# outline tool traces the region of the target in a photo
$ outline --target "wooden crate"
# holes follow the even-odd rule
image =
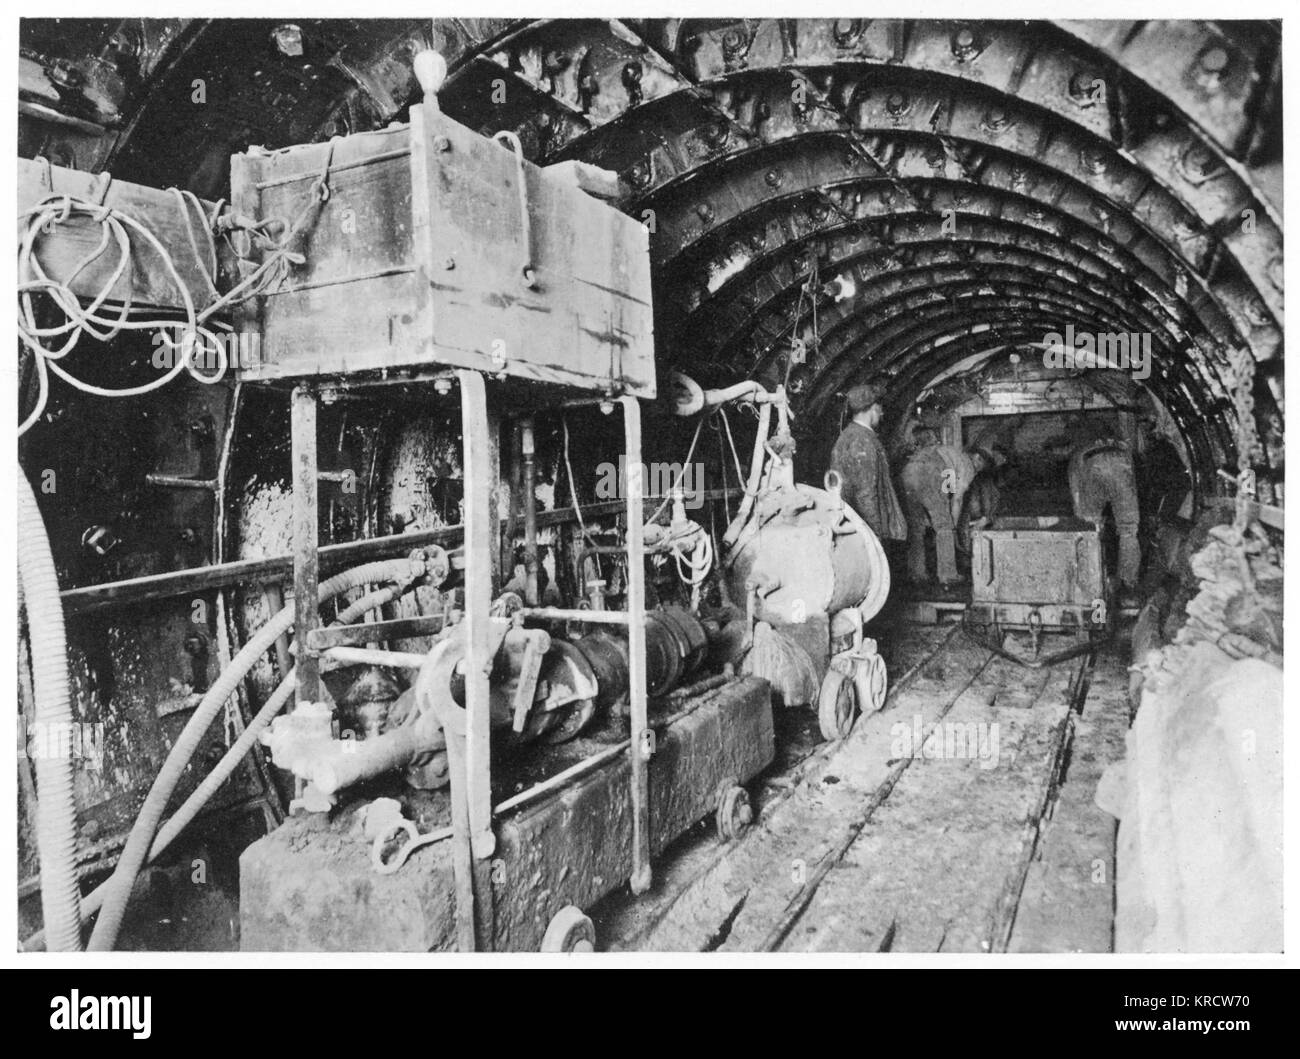
[[[296,218],[328,162],[329,195],[299,240],[306,259],[275,292],[246,304],[239,326],[262,335],[257,360],[241,366],[240,376],[248,381],[463,368],[609,393],[655,396],[648,234],[643,225],[576,187],[571,168],[522,165],[528,205],[525,223],[519,195],[519,163],[510,147],[481,136],[425,104],[412,107],[412,125],[271,152],[254,149],[231,160],[234,210],[251,218]],[[530,255],[536,287],[527,287],[522,270]]]

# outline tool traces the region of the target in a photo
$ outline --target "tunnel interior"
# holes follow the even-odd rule
[[[33,54],[96,54],[95,70],[116,73],[81,90],[118,119],[99,136],[25,121],[21,152],[217,198],[228,190],[226,156],[255,142],[273,148],[401,121],[414,89],[409,56],[430,43],[447,55],[451,70],[442,105],[458,120],[484,132],[515,131],[536,162],[580,159],[618,172],[626,189],[619,206],[651,228],[658,360],[712,385],[747,377],[788,384],[808,466],[824,456],[843,392],[857,381],[885,381],[890,421],[898,423],[953,364],[1030,349],[1054,331],[1149,335],[1152,363],[1141,387],[1162,404],[1202,492],[1213,491],[1215,472],[1237,456],[1239,373],[1232,359],[1249,351],[1256,372],[1246,384],[1259,428],[1265,493],[1281,458],[1281,262],[1277,27],[1253,23],[1152,23],[953,23],[882,19],[555,21],[518,25],[499,21],[304,23],[297,56],[282,53],[268,24],[255,20],[186,24],[81,24],[70,40],[54,20],[28,22],[26,36]],[[204,102],[184,106],[200,84]]]
[[[1083,436],[1120,439],[1135,453],[1143,521],[1193,520],[1249,474],[1260,503],[1284,504],[1281,23],[1226,21],[951,21],[880,18],[456,20],[24,19],[21,37],[19,155],[160,188],[176,186],[213,202],[230,197],[230,155],[366,132],[407,120],[420,95],[412,58],[432,47],[448,60],[442,111],[483,135],[513,132],[533,163],[584,162],[618,174],[618,207],[649,232],[659,399],[647,409],[646,460],[700,459],[710,488],[735,489],[756,424],[744,415],[702,432],[673,414],[674,372],[712,388],[752,379],[789,395],[797,479],[820,485],[835,440],[852,416],[845,395],[867,382],[883,392],[882,438],[895,465],[926,442],[994,452],[1003,516],[1067,516],[1069,447]],[[289,405],[283,390],[232,392],[183,380],[164,394],[107,402],[55,385],[38,427],[19,440],[22,466],[72,485],[42,500],[63,585],[77,589],[229,560],[259,560],[290,551]],[[362,395],[321,406],[322,470],[359,476],[361,489],[322,485],[322,545],[457,524],[466,489],[455,407],[394,386],[379,399]],[[75,694],[106,716],[141,712],[148,741],[161,739],[153,702],[179,679],[169,646],[187,642],[185,666],[208,656],[192,644],[191,600],[173,600],[71,618]],[[539,497],[545,510],[602,500],[591,469],[619,457],[619,425],[595,410],[537,410]],[[84,817],[105,837],[129,822],[154,762],[119,746],[108,751],[118,767],[83,785]],[[120,385],[149,374],[149,342],[127,339],[74,353],[71,365],[89,382]],[[204,636],[246,638],[276,610],[277,601],[253,584],[238,588]],[[146,480],[159,473],[222,482],[218,511],[198,491],[157,489]],[[577,592],[558,536],[546,541],[546,577],[561,594]],[[1057,357],[1066,335],[1070,349],[1111,350],[1113,363]],[[36,381],[27,369],[20,377],[22,416],[36,403]],[[275,666],[264,658],[252,676],[263,696],[274,686]],[[1109,566],[1118,562],[1113,527],[1106,544]],[[190,690],[210,679],[197,664]]]

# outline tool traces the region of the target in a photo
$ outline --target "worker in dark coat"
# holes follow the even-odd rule
[[[1152,430],[1144,436],[1145,443],[1137,467],[1140,498],[1143,510],[1157,525],[1160,521],[1176,518],[1191,488],[1191,479],[1175,445],[1166,437]]]
[[[842,495],[847,502],[863,519],[882,542],[901,541],[907,537],[907,524],[892,482],[885,449],[876,431],[883,416],[880,391],[872,385],[859,385],[847,393],[848,408],[854,417],[837,439],[831,455],[830,468],[840,474]]]

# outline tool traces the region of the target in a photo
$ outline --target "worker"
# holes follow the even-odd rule
[[[1153,420],[1144,420],[1140,425],[1139,439],[1142,444],[1137,466],[1142,508],[1151,518],[1153,526],[1163,520],[1177,517],[1191,488],[1191,479],[1177,448],[1167,436],[1159,432]]]
[[[859,385],[848,391],[847,404],[853,418],[841,433],[832,450],[830,468],[840,474],[842,496],[888,548],[890,542],[906,539],[907,525],[892,482],[884,446],[876,432],[883,417],[880,391],[873,385]]]
[[[959,579],[956,562],[955,531],[961,517],[966,494],[977,474],[995,464],[990,454],[978,448],[967,453],[953,446],[934,444],[917,449],[907,460],[900,473],[907,523],[907,563],[909,575],[913,581],[928,581],[925,546],[925,529],[933,529],[935,536],[938,580],[946,587]]]
[[[971,530],[989,527],[997,517],[1001,502],[1001,476],[1006,457],[996,449],[980,446],[979,451],[985,466],[975,476],[966,494],[962,516],[958,524],[959,548],[967,554],[971,548]]]
[[[1068,464],[1068,478],[1075,517],[1101,525],[1109,506],[1118,538],[1118,562],[1117,577],[1122,595],[1131,597],[1137,586],[1141,557],[1138,534],[1139,526],[1139,506],[1133,456],[1126,443],[1112,437],[1081,439],[1076,443]]]

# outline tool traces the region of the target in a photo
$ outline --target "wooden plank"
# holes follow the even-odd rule
[[[611,389],[649,398],[655,393],[648,241],[645,227],[524,160],[522,166],[528,210],[521,214],[518,162],[510,148],[484,138],[445,116],[425,113],[413,118],[413,172],[417,190],[415,201],[429,213],[416,245],[433,296],[433,356],[476,354],[503,359],[506,372],[543,381],[552,376],[573,375],[584,388]],[[525,284],[522,266],[528,256],[536,274],[535,288]]]
[[[1255,500],[1247,500],[1246,505],[1249,518],[1258,520],[1266,526],[1281,531],[1285,530],[1285,515],[1284,508],[1276,505],[1265,504]],[[1216,497],[1209,502],[1222,509],[1235,510],[1236,499],[1232,497]]]
[[[182,211],[175,196],[163,190],[57,166],[21,157],[18,161],[18,208],[21,213],[52,194],[61,194],[100,203],[121,212],[144,224],[170,252],[180,277],[198,310],[213,300],[202,270],[209,263],[195,258],[185,226],[190,222],[201,252],[208,252],[200,227],[202,223],[192,208],[188,219]],[[130,295],[135,305],[177,310],[183,308],[183,298],[158,252],[140,235],[132,231],[132,268],[114,285],[110,300],[121,303]],[[48,276],[61,281],[100,244],[101,226],[88,217],[76,216],[40,236],[34,245],[40,262]],[[77,275],[71,286],[74,293],[87,300],[97,295],[111,276],[118,259],[115,243]],[[219,269],[228,274],[234,271],[234,256],[223,242],[218,244]],[[206,216],[211,214],[214,204],[200,200]]]
[[[401,618],[342,626],[333,626],[315,629],[308,637],[307,644],[310,649],[319,652],[336,647],[363,646],[370,643],[385,643],[397,640],[433,635],[441,631],[444,625],[444,617],[440,615],[428,615],[409,618]]]

